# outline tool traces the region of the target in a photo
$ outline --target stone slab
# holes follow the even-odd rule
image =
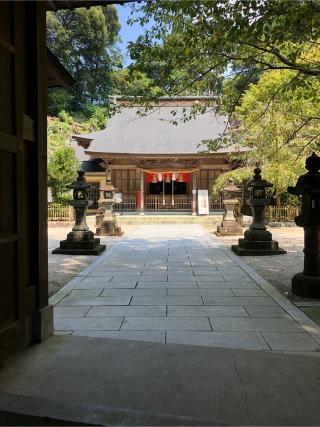
[[[85,336],[108,339],[128,340],[137,341],[153,342],[165,344],[165,331],[127,331],[121,330],[119,331],[73,331],[72,335],[77,336]]]
[[[167,274],[163,274],[149,273],[147,274],[142,274],[141,277],[138,278],[139,282],[148,282],[152,281],[157,282],[162,282],[167,281],[168,277]]]
[[[130,296],[115,296],[113,297],[95,297],[71,298],[67,297],[62,299],[57,306],[84,306],[91,305],[89,306],[98,305],[129,305],[131,298]]]
[[[228,318],[224,317],[210,317],[211,324],[214,331],[228,331],[251,332],[255,331],[272,332],[303,332],[302,328],[292,319],[282,318],[246,318],[238,317],[240,318],[232,317]]]
[[[281,317],[291,318],[287,312],[280,307],[278,306],[249,306],[245,305],[244,307],[245,309],[251,317],[270,317],[274,318]]]
[[[176,344],[182,344],[215,347],[221,347],[234,349],[237,348],[252,350],[269,350],[270,348],[262,336],[256,332],[181,332],[175,332],[167,331],[167,343]]]
[[[133,297],[130,305],[203,305],[201,297],[195,296],[166,296],[162,297]]]
[[[243,307],[239,306],[168,306],[167,312],[167,316],[215,316],[238,317],[250,317],[246,311]]]
[[[59,317],[84,317],[89,310],[91,306],[71,307],[60,307],[56,306],[58,307],[54,307],[54,317],[58,318]]]
[[[232,296],[234,295],[231,289],[217,288],[212,288],[214,289],[209,288],[195,289],[189,288],[191,289],[185,288],[168,288],[167,292],[169,296],[223,296]]]
[[[97,284],[95,283],[104,284],[110,282],[113,276],[105,276],[101,275],[103,276],[88,276],[82,279],[84,280],[81,281],[81,285],[86,284]]]
[[[124,288],[108,289],[104,289],[103,294],[102,292],[101,296],[166,296],[167,294],[167,288],[163,287],[164,288],[138,288],[128,289]]]
[[[240,289],[244,288],[245,289],[256,289],[257,285],[253,282],[228,282],[224,281],[210,282],[204,281],[206,282],[197,281],[197,284],[199,288],[210,289],[216,288],[235,289],[239,288]]]
[[[120,316],[146,316],[150,317],[157,316],[166,316],[166,306],[93,306],[86,312],[86,317],[97,317]]]
[[[166,281],[162,282],[153,281],[147,282],[139,281],[137,285],[137,288],[153,288],[157,289],[166,288],[197,288],[197,284],[195,281],[191,281],[177,282],[179,281],[169,282]]]
[[[222,275],[217,272],[215,274],[207,275],[196,275],[194,276],[196,281],[199,282],[213,282],[211,283],[217,282],[221,282],[225,281]]]
[[[248,305],[255,306],[253,305],[262,306],[277,306],[276,302],[272,298],[268,297],[235,297],[237,296],[231,297],[219,297],[203,296],[204,305]]]
[[[56,318],[54,321],[54,325],[55,329],[62,330],[119,330],[123,320],[123,317],[114,317],[92,318],[69,318],[66,317],[62,318]]]
[[[234,288],[233,291],[233,293],[237,296],[250,297],[263,296],[267,296],[267,294],[261,289],[257,287],[255,288],[257,289],[238,289]]]
[[[92,297],[99,296],[103,291],[103,287],[99,287],[101,288],[87,289],[80,289],[72,290],[68,295],[68,297],[72,297],[76,298],[81,297]]]
[[[121,327],[121,330],[178,330],[207,331],[211,329],[208,319],[205,317],[184,317],[180,316],[178,317],[125,317],[124,321]]]
[[[320,346],[308,335],[304,333],[287,333],[269,332],[263,332],[264,337],[270,346],[272,350],[277,351],[296,351],[300,352],[311,351],[320,351]]]

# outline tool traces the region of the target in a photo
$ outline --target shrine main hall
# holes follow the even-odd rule
[[[235,167],[230,158],[231,152],[238,151],[235,147],[216,151],[209,151],[204,141],[219,137],[226,127],[226,117],[215,113],[213,97],[197,96],[188,96],[173,98],[160,98],[153,108],[145,112],[141,105],[134,105],[132,99],[116,96],[113,101],[121,108],[109,119],[105,129],[90,134],[74,135],[71,142],[81,163],[81,169],[85,171],[87,180],[91,185],[89,197],[93,202],[90,209],[98,209],[99,189],[105,180],[106,170],[111,172],[112,182],[120,194],[114,209],[119,212],[153,213],[158,212],[182,212],[196,215],[198,211],[197,202],[198,190],[208,190],[209,197],[208,202],[210,212],[221,209],[221,201],[211,198],[211,189],[218,175]],[[194,107],[205,104],[209,106],[204,114],[198,114],[189,120],[183,121],[184,115],[189,116]]]

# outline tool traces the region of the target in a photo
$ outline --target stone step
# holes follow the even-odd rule
[[[132,225],[155,224],[216,224],[220,224],[222,220],[222,215],[219,214],[215,215],[202,216],[176,215],[117,215],[116,217],[119,225]],[[87,219],[88,226],[94,225],[95,221],[95,217],[90,215]]]

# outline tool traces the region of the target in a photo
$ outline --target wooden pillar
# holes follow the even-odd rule
[[[195,170],[192,174],[192,214],[193,216],[197,215],[197,187],[196,176],[196,172]]]
[[[141,168],[140,175],[140,215],[144,215],[144,181],[145,179],[144,172]]]

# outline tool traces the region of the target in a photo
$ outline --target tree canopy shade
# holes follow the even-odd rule
[[[87,102],[102,104],[107,102],[110,93],[111,83],[110,75],[114,65],[120,60],[115,45],[120,27],[116,8],[110,5],[105,7],[97,6],[89,9],[81,8],[47,13],[47,43],[49,47],[74,77],[76,81],[71,91],[73,97],[72,104],[73,110],[78,110]]]
[[[222,80],[226,73],[247,76],[242,83],[245,88],[255,74],[271,69],[293,70],[299,72],[299,78],[320,75],[320,63],[307,53],[318,44],[320,32],[320,0],[301,0],[297,1],[287,0],[206,0],[193,2],[189,1],[164,1],[158,2],[148,2],[134,6],[144,13],[136,19],[142,23],[154,21],[154,25],[131,46],[131,55],[141,69],[148,69],[153,64],[158,64],[158,71],[153,75],[159,87],[165,87],[165,82],[169,82],[172,70],[185,69],[184,77],[175,90],[176,94],[200,81],[206,82],[205,87],[213,93],[220,92]]]
[[[131,18],[142,23],[153,22],[152,28],[144,33],[131,47],[131,54],[136,68],[146,72],[162,90],[174,95],[190,91],[216,95],[216,109],[229,114],[229,120],[221,137],[206,141],[210,149],[229,143],[244,144],[252,149],[239,159],[242,169],[228,173],[240,180],[250,176],[252,168],[258,163],[262,166],[267,179],[273,182],[279,194],[303,171],[303,162],[300,158],[301,154],[308,155],[309,150],[318,150],[320,146],[319,86],[320,68],[320,0],[204,0],[200,1],[164,0],[160,2],[146,2],[134,7],[140,11],[138,18]],[[203,107],[194,109],[193,114],[204,113]],[[172,79],[177,71],[181,71],[178,79]],[[222,176],[217,186],[224,180]]]

